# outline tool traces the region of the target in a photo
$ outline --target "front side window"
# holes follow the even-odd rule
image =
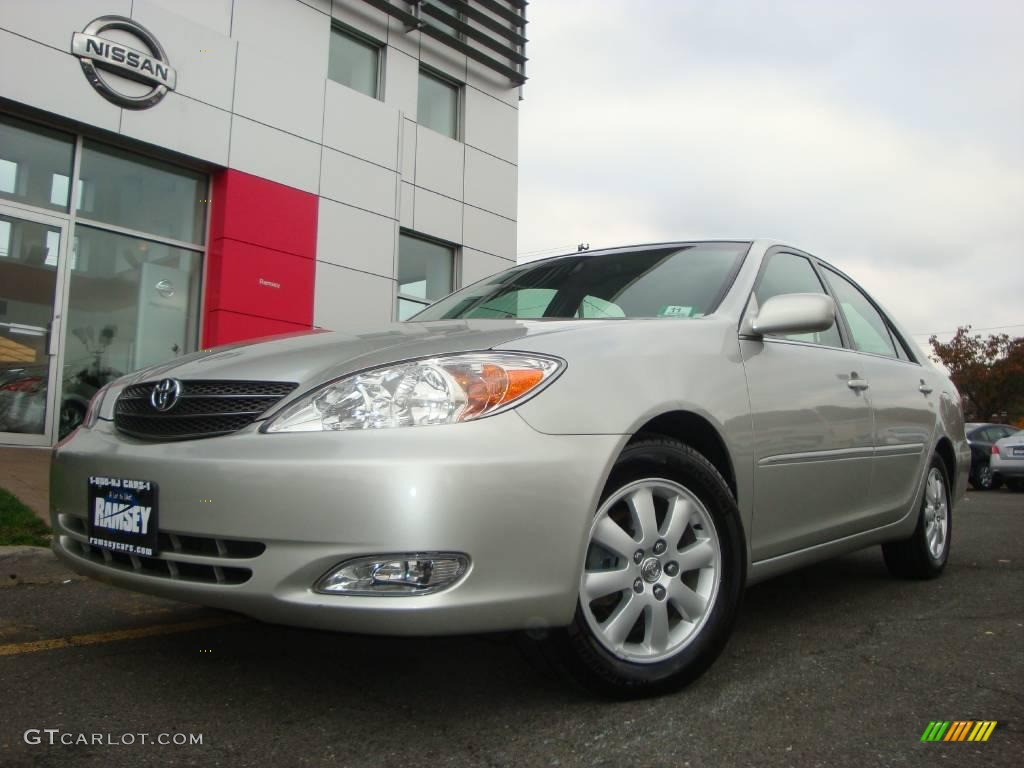
[[[420,70],[418,92],[417,120],[419,124],[454,139],[458,139],[458,122],[459,88],[456,84],[424,70]]]
[[[853,284],[833,271],[827,270],[827,277],[840,306],[841,311],[851,334],[854,348],[859,351],[893,357],[898,356],[886,322],[879,312],[861,291]]]
[[[449,294],[453,286],[454,249],[450,246],[402,233],[399,245],[398,293],[397,314],[399,320],[407,319],[435,301]]]
[[[374,98],[379,98],[380,68],[381,47],[363,38],[336,27],[331,30],[328,77],[332,80]]]
[[[754,294],[758,307],[763,306],[766,301],[774,296],[792,293],[809,293],[826,294],[824,288],[808,259],[794,254],[781,252],[772,255],[761,277]],[[842,343],[837,327],[834,325],[825,331],[805,334],[779,334],[778,338],[837,347],[841,347]]]
[[[689,319],[702,317],[716,310],[748,248],[749,243],[696,243],[678,246],[614,253],[602,253],[567,256],[515,267],[487,278],[436,303],[415,317],[415,321],[459,318],[590,319],[654,317]]]

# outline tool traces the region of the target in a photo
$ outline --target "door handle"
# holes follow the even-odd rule
[[[856,372],[852,372],[847,383],[848,387],[855,391],[865,390],[870,386],[866,380],[860,378]]]
[[[934,389],[926,383],[922,378],[920,381],[919,391],[926,395],[930,394]]]

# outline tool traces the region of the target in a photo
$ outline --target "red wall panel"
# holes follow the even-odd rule
[[[227,310],[303,324],[309,327],[312,323],[313,295],[315,271],[314,260],[239,241],[222,238],[210,246],[210,253],[214,254],[208,274],[209,286],[216,286],[216,290],[209,292],[208,311]]]
[[[208,347],[271,334],[307,329],[312,326],[318,199],[316,195],[227,168],[213,178],[212,206],[206,267],[203,346]]]
[[[212,342],[207,346],[213,346],[260,338],[277,334],[307,331],[311,326],[249,315],[223,310],[217,310],[206,314],[206,336],[217,338],[217,342]]]

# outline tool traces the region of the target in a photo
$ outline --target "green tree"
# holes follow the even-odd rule
[[[960,393],[967,398],[967,414],[969,418],[986,421],[994,414],[1007,413],[1010,421],[1020,418],[1024,413],[1024,337],[1012,337],[1006,334],[993,334],[984,339],[980,334],[971,334],[971,326],[960,326],[950,342],[940,342],[934,334],[929,340],[935,361],[945,365]]]

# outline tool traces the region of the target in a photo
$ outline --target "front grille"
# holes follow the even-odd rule
[[[205,537],[163,532],[159,534],[159,557],[145,557],[110,551],[86,543],[85,520],[63,513],[58,520],[66,532],[76,534],[61,536],[61,542],[67,551],[92,562],[119,570],[174,580],[215,584],[236,585],[244,583],[252,577],[252,570],[237,561],[256,557],[265,552],[266,546],[263,542]],[[202,557],[219,560],[216,564],[188,562],[181,559],[181,555]]]
[[[114,425],[121,432],[135,437],[153,440],[171,440],[209,437],[227,434],[246,427],[297,387],[297,383],[283,382],[216,380],[183,380],[177,402],[166,411],[159,411],[152,404],[150,398],[157,381],[135,384],[125,388],[115,404]]]

